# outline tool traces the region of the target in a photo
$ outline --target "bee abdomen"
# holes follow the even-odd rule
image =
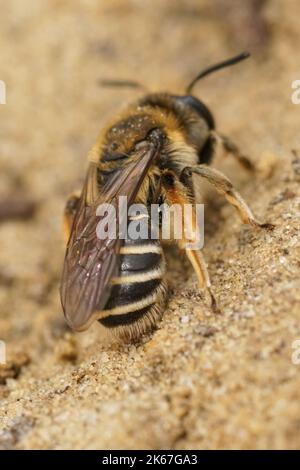
[[[107,328],[114,329],[118,336],[125,338],[131,339],[151,329],[157,321],[162,315],[166,297],[166,286],[164,281],[165,265],[165,261],[160,243],[156,240],[126,240],[120,251],[120,269],[119,276],[112,279],[113,286],[110,297],[99,321],[103,325]]]

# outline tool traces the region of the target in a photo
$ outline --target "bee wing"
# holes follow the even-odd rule
[[[110,204],[115,210],[116,220],[112,220],[116,225],[118,230],[119,225],[127,221],[127,214],[121,212],[119,221],[119,196],[126,196],[128,207],[133,203],[149,167],[153,162],[160,149],[153,142],[145,141],[139,148],[124,167],[113,172],[108,178],[101,190],[97,182],[97,166],[94,162],[90,164],[77,212],[75,216],[69,241],[67,246],[60,290],[62,307],[67,321],[70,327],[78,331],[86,329],[97,317],[97,311],[103,309],[110,295],[110,289],[109,282],[113,276],[117,274],[119,269],[118,254],[122,241],[118,236],[114,239],[107,238],[102,240],[97,237],[96,229],[101,217],[96,215],[96,210],[101,203]]]

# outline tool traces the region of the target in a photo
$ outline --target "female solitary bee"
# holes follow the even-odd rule
[[[107,203],[118,209],[120,196],[126,196],[129,204],[140,202],[148,207],[154,203],[176,204],[183,205],[196,202],[192,177],[206,179],[237,209],[243,222],[257,227],[271,227],[257,221],[248,206],[229,180],[220,172],[208,166],[212,159],[217,141],[221,142],[226,150],[232,153],[246,168],[253,168],[250,162],[229,139],[216,132],[214,118],[206,106],[190,93],[197,81],[212,72],[245,59],[250,54],[244,53],[238,56],[204,70],[187,87],[186,95],[180,96],[164,93],[149,94],[132,105],[101,133],[89,156],[89,165],[84,185],[80,196],[71,196],[66,206],[65,217],[68,240],[61,285],[61,300],[67,323],[74,329],[80,331],[88,328],[95,319],[122,339],[134,339],[153,328],[158,319],[162,316],[167,297],[167,289],[164,277],[165,263],[160,239],[133,239],[129,236],[123,240],[119,238],[98,239],[96,232],[99,219],[97,212],[98,204]],[[205,288],[210,297],[212,308],[217,309],[204,259],[200,251],[187,248],[185,234],[177,243],[184,250],[196,273],[201,288]],[[117,212],[117,224],[130,222],[128,215]]]

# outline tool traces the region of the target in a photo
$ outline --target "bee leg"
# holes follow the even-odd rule
[[[251,225],[255,227],[270,229],[274,228],[273,224],[267,223],[262,223],[257,220],[253,214],[250,208],[239,193],[233,186],[231,182],[224,174],[217,170],[204,165],[200,165],[195,167],[188,167],[184,168],[183,172],[185,176],[190,175],[194,173],[204,178],[210,182],[216,189],[220,194],[224,195],[228,202],[234,206],[237,210],[243,223]]]
[[[67,243],[69,239],[75,214],[78,206],[78,204],[80,197],[80,192],[76,192],[71,194],[68,198],[65,206],[63,220],[64,238],[66,242]]]
[[[191,178],[187,179],[183,178],[177,179],[173,172],[166,170],[163,175],[162,181],[162,185],[164,192],[164,199],[169,206],[176,205],[181,207],[181,211],[175,217],[174,223],[180,227],[174,228],[175,233],[181,233],[181,239],[175,239],[180,249],[184,250],[187,257],[191,263],[197,276],[199,287],[207,292],[210,301],[210,305],[214,312],[219,313],[216,300],[211,289],[211,284],[207,267],[204,257],[199,248],[199,243],[201,240],[198,223],[194,207],[191,212],[186,213],[186,205],[194,204],[194,197],[192,185],[188,184],[188,179],[191,184]]]
[[[243,154],[235,143],[228,137],[222,134],[221,134],[214,132],[213,135],[214,135],[216,140],[221,142],[222,145],[225,151],[229,153],[238,161],[240,165],[244,167],[246,170],[254,172],[255,171],[255,167],[254,165],[248,157]]]

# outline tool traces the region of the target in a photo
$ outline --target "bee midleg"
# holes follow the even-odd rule
[[[63,220],[63,224],[64,238],[66,243],[68,242],[70,235],[74,218],[78,205],[78,204],[80,197],[80,191],[73,193],[68,197],[64,210]]]
[[[194,192],[191,179],[181,178],[179,180],[173,172],[168,170],[163,173],[162,184],[165,192],[164,197],[169,206],[175,205],[179,205],[181,209],[179,216],[175,217],[174,223],[180,226],[181,230],[175,229],[175,232],[183,234],[177,242],[180,249],[184,250],[187,257],[191,263],[198,280],[199,287],[207,292],[209,296],[211,306],[214,311],[218,311],[217,304],[211,288],[211,284],[207,267],[204,257],[201,251],[198,247],[201,240],[195,209],[195,201]],[[191,205],[191,211],[187,216],[186,208],[188,204]]]
[[[254,165],[248,157],[241,152],[239,148],[229,137],[217,132],[217,131],[212,130],[212,135],[216,142],[220,142],[221,143],[224,150],[235,158],[239,164],[243,166],[246,170],[251,171],[255,171],[255,167]]]
[[[110,297],[104,309],[99,316],[99,320],[102,325],[112,331],[114,335],[124,340],[130,340],[138,338],[143,334],[152,330],[157,322],[162,316],[165,307],[167,291],[166,284],[164,277],[165,269],[165,262],[160,240],[148,238],[144,239],[140,238],[134,239],[129,234],[120,250],[120,267],[119,276],[112,278],[112,289]]]
[[[185,178],[194,173],[199,176],[206,179],[214,186],[216,190],[226,198],[228,202],[236,208],[243,223],[252,225],[252,226],[269,229],[273,228],[273,225],[269,223],[260,223],[255,217],[250,208],[228,178],[224,174],[217,170],[204,165],[200,165],[193,167],[186,167],[183,171]]]

